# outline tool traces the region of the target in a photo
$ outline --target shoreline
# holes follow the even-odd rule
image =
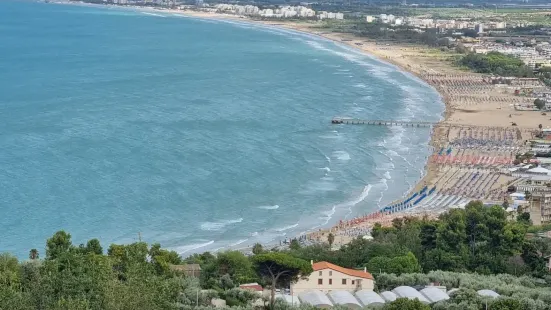
[[[379,53],[373,49],[367,49],[360,48],[353,43],[352,35],[341,33],[328,33],[309,27],[312,25],[281,21],[261,21],[227,14],[213,13],[185,10],[163,9],[135,6],[127,6],[96,4],[82,2],[62,1],[49,2],[52,4],[73,5],[87,7],[109,8],[116,9],[137,11],[147,13],[171,14],[189,18],[209,20],[213,20],[238,23],[290,31],[330,41],[334,43],[343,45],[357,52],[381,62],[392,65],[397,70],[410,74],[424,84],[428,86],[438,93],[442,101],[444,109],[440,122],[445,121],[448,114],[449,108],[442,93],[435,87],[426,81],[420,73],[412,68]],[[409,193],[420,189],[425,184],[430,182],[435,176],[427,160],[423,169],[423,171],[418,182],[405,191],[401,197],[395,197],[395,200],[401,199]],[[339,221],[345,219],[335,219],[334,224],[321,224],[316,228],[307,229],[303,234],[289,236],[284,240],[289,240],[296,237],[306,236],[307,239],[313,234],[330,230],[334,227],[329,225],[336,225]],[[435,148],[433,144],[438,131],[433,129],[429,137],[428,146]],[[225,249],[234,249],[244,251],[250,251],[252,246],[237,247],[233,246],[229,246]],[[274,240],[264,245],[271,246],[281,244],[283,240]],[[187,253],[194,252],[193,250]]]
[[[63,4],[117,8],[152,13],[169,14],[198,19],[232,22],[290,31],[330,41],[344,46],[373,59],[393,66],[404,74],[409,74],[438,93],[443,104],[442,119],[432,128],[428,142],[429,154],[418,182],[393,203],[402,202],[402,206],[395,204],[388,212],[385,206],[369,215],[358,215],[350,220],[335,220],[332,227],[321,225],[289,238],[300,237],[315,242],[326,242],[328,232],[336,235],[334,247],[348,243],[352,237],[365,236],[376,221],[389,226],[394,218],[408,216],[421,216],[436,217],[439,213],[471,200],[502,201],[502,188],[511,182],[511,176],[501,176],[499,170],[510,166],[515,154],[508,149],[522,149],[521,141],[530,137],[535,123],[551,124],[547,119],[533,113],[519,111],[512,108],[513,104],[529,102],[525,98],[513,97],[511,85],[494,85],[488,82],[482,74],[462,71],[448,62],[454,55],[427,46],[390,42],[380,45],[374,40],[348,33],[330,32],[318,27],[321,23],[313,21],[302,22],[290,21],[262,21],[234,15],[187,10],[174,10],[143,7],[93,4],[63,1],[58,3]],[[423,191],[433,196],[415,206],[420,200],[403,207],[404,199],[413,193],[421,195]],[[463,144],[467,133],[481,138],[474,142],[474,146]],[[250,251],[250,246],[236,248],[231,246],[223,248]],[[276,245],[282,241],[276,239],[264,245]],[[507,125],[512,119],[519,123],[514,125]],[[441,155],[443,150],[449,147],[447,154]],[[473,180],[478,176],[473,185],[469,180]]]
[[[331,41],[338,44],[342,44],[352,49],[376,60],[394,66],[396,70],[399,70],[410,74],[435,91],[439,95],[443,105],[442,117],[438,124],[444,123],[453,115],[453,110],[446,97],[436,86],[422,76],[423,67],[419,66],[417,71],[412,66],[399,62],[392,58],[379,53],[371,47],[367,49],[361,48],[355,44],[357,40],[365,40],[365,38],[356,38],[353,34],[339,33],[331,33],[319,32],[314,28],[310,28],[303,25],[291,22],[277,21],[261,21],[224,14],[200,12],[194,11],[168,10],[154,10],[161,12],[167,12],[193,18],[237,22],[248,24],[273,27],[282,30],[288,30],[304,34]],[[403,197],[397,197],[394,201],[400,200],[409,194],[420,190],[425,186],[433,182],[437,178],[436,169],[427,158],[419,181],[403,194]],[[339,225],[335,224],[334,226],[330,227],[325,226],[320,228],[308,230],[305,235],[295,236],[296,238],[304,237],[306,241],[318,240],[316,242],[324,242],[323,240],[327,234],[337,229]],[[441,127],[435,126],[431,131],[428,143],[428,146],[434,150],[439,142],[445,135]],[[236,249],[241,251],[248,252],[252,252],[252,246],[247,246]],[[335,240],[335,244],[345,244],[350,240],[338,240],[338,236]],[[434,217],[434,214],[423,214],[423,216],[430,217]],[[359,215],[351,220],[361,217]],[[278,244],[274,239],[273,244]],[[364,43],[361,47],[365,47]]]

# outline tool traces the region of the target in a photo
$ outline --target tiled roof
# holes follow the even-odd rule
[[[352,276],[360,278],[369,279],[373,280],[374,279],[372,275],[368,272],[365,272],[361,270],[350,269],[341,267],[324,261],[321,262],[313,263],[312,267],[314,271],[317,271],[325,269],[329,269],[343,273]]]
[[[250,283],[248,284],[243,284],[239,286],[239,288],[244,289],[252,290],[262,292],[263,290],[262,286],[261,286],[257,283]]]

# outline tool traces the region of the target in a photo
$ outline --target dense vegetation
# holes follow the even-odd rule
[[[533,77],[533,70],[525,65],[521,59],[511,56],[502,54],[498,52],[490,52],[486,54],[477,54],[473,53],[465,55],[458,60],[459,65],[467,67],[475,72],[482,73],[494,74],[502,76],[529,77]]]
[[[337,32],[351,33],[361,37],[366,37],[372,39],[376,39],[378,42],[391,41],[407,43],[414,43],[425,44],[431,46],[447,46],[449,42],[447,39],[442,39],[447,34],[438,34],[436,29],[428,29],[424,32],[419,32],[408,26],[399,26],[389,27],[388,24],[378,23],[367,23],[362,19],[360,20],[349,20],[341,21],[329,20],[323,21],[319,27],[329,30]]]
[[[551,309],[551,278],[546,270],[543,256],[551,254],[551,244],[544,238],[525,239],[530,220],[525,215],[514,221],[508,220],[506,212],[499,205],[488,209],[477,202],[469,204],[465,210],[451,210],[436,220],[407,218],[394,220],[392,227],[374,226],[372,240],[358,239],[336,251],[331,251],[329,244],[302,247],[296,242],[291,250],[281,251],[263,249],[261,245],[255,245],[253,256],[248,257],[237,251],[196,254],[183,260],[174,252],[162,249],[158,243],[150,246],[142,242],[125,245],[111,245],[105,254],[98,240],[94,239],[78,246],[72,245],[70,235],[62,231],[47,240],[44,259],[39,259],[39,251],[31,249],[28,261],[21,262],[7,254],[0,255],[0,309],[182,309],[208,307],[212,297],[222,298],[232,307],[252,307],[251,302],[259,298],[252,293],[236,289],[239,284],[255,282],[276,288],[285,288],[301,274],[309,274],[311,270],[309,261],[328,261],[348,268],[362,268],[366,265],[376,278],[376,290],[390,289],[400,285],[424,285],[437,282],[450,288],[462,288],[452,300],[429,306],[433,309],[479,309],[488,302],[495,309]],[[202,270],[200,279],[187,278],[170,267],[184,262],[201,264]],[[482,288],[494,290],[507,297],[489,302],[476,295],[475,291]],[[386,306],[385,309],[429,309],[410,301],[400,300]],[[289,305],[265,298],[259,303],[275,309],[291,309]],[[275,278],[278,272],[285,276]]]

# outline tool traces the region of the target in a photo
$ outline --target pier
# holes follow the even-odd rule
[[[367,120],[351,118],[333,118],[331,122],[333,124],[339,124],[362,125],[367,125],[388,126],[392,126],[413,127],[433,127],[439,123],[433,122],[411,121],[389,120]]]

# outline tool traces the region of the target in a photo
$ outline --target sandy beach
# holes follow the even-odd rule
[[[382,43],[352,34],[332,32],[321,27],[323,23],[316,21],[293,22],[289,21],[258,21],[241,16],[189,10],[159,10],[150,8],[132,7],[137,10],[155,13],[180,15],[197,18],[244,22],[301,32],[321,37],[342,44],[391,64],[418,77],[439,92],[445,105],[445,110],[442,121],[433,127],[430,143],[435,152],[427,159],[424,176],[404,199],[398,200],[379,211],[352,219],[344,219],[332,228],[316,231],[300,237],[308,242],[326,242],[328,233],[332,232],[335,236],[335,247],[345,244],[353,238],[367,234],[374,223],[379,222],[385,225],[391,225],[393,219],[407,215],[433,217],[450,208],[461,206],[472,200],[479,200],[501,204],[507,186],[517,181],[513,176],[504,172],[513,164],[516,154],[526,150],[525,141],[533,138],[540,123],[544,128],[551,127],[551,117],[532,109],[533,98],[529,97],[531,90],[545,87],[538,79],[515,79],[506,83],[498,83],[490,77],[462,70],[453,64],[456,54],[442,51],[426,46],[388,42]],[[523,96],[515,95],[515,92],[527,93]]]
[[[226,20],[261,24],[315,35],[345,45],[389,63],[418,77],[438,91],[446,108],[442,121],[433,128],[430,143],[435,153],[427,159],[424,175],[408,196],[409,200],[397,200],[384,210],[351,219],[343,219],[334,227],[313,232],[300,237],[307,242],[327,242],[327,234],[332,233],[335,237],[334,248],[338,247],[359,236],[368,235],[371,227],[378,222],[385,226],[392,225],[392,219],[407,216],[435,218],[449,208],[460,207],[473,199],[502,204],[506,187],[518,180],[504,171],[513,164],[516,154],[526,150],[525,141],[533,138],[539,123],[545,128],[551,126],[551,119],[542,113],[523,109],[531,107],[534,99],[529,96],[516,96],[515,91],[531,90],[545,87],[540,81],[517,79],[508,84],[497,84],[487,76],[462,70],[452,64],[454,55],[425,46],[409,44],[398,44],[391,42],[378,43],[373,40],[347,33],[330,32],[320,27],[321,23],[317,22],[260,21],[233,15],[196,11],[162,10],[166,12],[199,18]]]

